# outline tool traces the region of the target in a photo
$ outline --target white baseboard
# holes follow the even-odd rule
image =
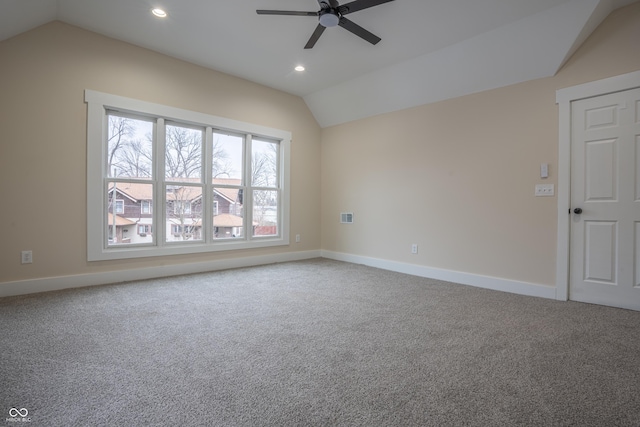
[[[524,295],[555,299],[557,294],[555,287],[435,268],[424,266],[355,255],[323,250],[295,252],[217,260],[194,263],[170,265],[66,276],[42,278],[0,283],[0,297],[19,295],[73,288],[148,279],[229,269],[308,259],[320,257],[347,262],[366,265],[392,271],[483,288]]]
[[[74,288],[149,279],[204,272],[269,264],[315,258],[320,257],[322,253],[318,250],[311,251],[293,252],[208,261],[203,262],[141,268],[66,276],[42,278],[0,283],[0,297],[19,295]]]
[[[322,250],[321,253],[323,258],[331,259],[370,266],[383,269],[417,276],[445,281],[482,288],[518,294],[552,299],[556,298],[556,287],[525,282],[467,273],[387,260],[329,251]]]

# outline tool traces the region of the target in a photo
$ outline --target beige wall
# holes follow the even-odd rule
[[[612,76],[640,70],[640,3],[635,3],[610,15],[556,76],[357,121],[322,130],[322,248],[326,250],[531,283],[555,286],[557,198],[533,197],[536,183],[557,183],[558,117],[555,95],[557,89]],[[340,225],[340,211],[354,211],[355,222],[350,225]],[[540,163],[550,163],[550,178],[540,180]],[[419,244],[419,253],[413,256],[409,250],[412,243]]]
[[[0,179],[1,185],[0,232],[0,283],[24,279],[41,278],[205,261],[243,256],[272,254],[281,252],[315,250],[320,249],[320,129],[301,98],[290,95],[57,22],[54,22],[0,43]],[[292,132],[291,166],[291,235],[301,234],[302,241],[289,247],[122,261],[87,263],[86,252],[86,105],[83,101],[85,88],[285,130]],[[25,249],[33,250],[34,264],[20,265],[20,252]]]
[[[533,197],[535,183],[557,183],[558,120],[554,94],[557,89],[640,69],[640,2],[612,13],[556,76],[349,123],[321,131],[300,98],[56,22],[0,43],[0,161],[1,203],[0,282],[103,272],[318,249],[546,285],[555,285],[557,199]],[[292,151],[291,235],[302,234],[302,243],[270,249],[93,263],[86,262],[86,108],[82,95],[86,88],[291,131],[293,136]],[[20,250],[33,249],[35,264],[20,265]],[[340,211],[354,211],[355,224],[338,224]],[[544,181],[539,178],[539,164],[549,162],[551,177]],[[410,244],[419,243],[419,255],[410,255]]]

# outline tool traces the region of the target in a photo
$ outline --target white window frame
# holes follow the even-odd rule
[[[95,261],[212,252],[290,245],[290,156],[291,132],[182,109],[86,89],[84,94],[87,105],[87,257],[89,261]],[[253,236],[251,231],[252,215],[251,197],[245,193],[244,201],[247,226],[242,239],[213,239],[213,224],[208,225],[206,218],[202,241],[181,243],[166,242],[163,235],[166,231],[163,205],[165,198],[163,193],[164,172],[161,157],[157,155],[156,167],[161,170],[155,172],[155,195],[152,208],[156,229],[160,233],[153,242],[139,245],[128,245],[108,246],[105,182],[109,180],[107,172],[106,151],[108,124],[107,111],[157,118],[159,124],[169,121],[205,128],[205,146],[212,144],[213,130],[224,130],[247,136],[246,151],[250,153],[251,137],[268,139],[279,142],[279,173],[280,187],[278,235],[274,236]],[[213,204],[205,200],[203,218],[212,217]],[[211,177],[205,177],[205,189],[212,188]],[[164,135],[158,134],[157,143],[164,145]],[[251,182],[245,182],[245,191],[251,188]],[[209,157],[206,147],[203,159]],[[245,177],[251,173],[245,170]]]

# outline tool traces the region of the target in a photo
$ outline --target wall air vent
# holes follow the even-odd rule
[[[340,217],[341,223],[353,223],[353,213],[344,213],[344,212],[340,214]]]

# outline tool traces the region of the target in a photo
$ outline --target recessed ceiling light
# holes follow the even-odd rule
[[[299,72],[301,72],[305,70],[305,67],[301,65],[299,65],[295,67],[295,70]]]
[[[167,14],[163,9],[157,8],[155,8],[150,12],[157,17],[163,18],[167,16]]]

